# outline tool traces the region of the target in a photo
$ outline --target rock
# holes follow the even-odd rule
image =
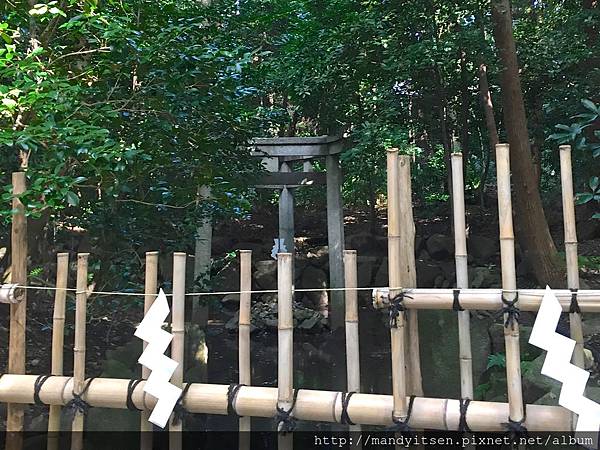
[[[456,266],[454,261],[450,262],[443,262],[439,263],[439,267],[441,268],[444,278],[450,282],[454,287],[455,278],[456,280]]]
[[[433,263],[422,261],[416,261],[417,282],[417,286],[425,288],[426,287],[435,287],[435,282],[438,276],[441,276],[443,280],[443,274],[441,268],[437,265]]]
[[[428,238],[426,244],[426,248],[429,254],[433,259],[440,260],[444,259],[448,257],[454,253],[454,242],[452,238],[448,236],[441,234],[434,234]]]
[[[358,255],[367,256],[375,256],[381,253],[380,249],[374,235],[370,233],[361,233],[359,234],[346,236],[345,239],[346,247],[351,249],[356,250]]]
[[[585,394],[586,397],[596,402],[600,402],[600,387],[595,387],[591,386],[593,387],[586,387]]]
[[[309,265],[304,270],[301,276],[298,288],[307,289],[311,289],[326,288],[328,284],[328,276],[322,269]],[[308,297],[315,308],[322,307],[324,303],[327,303],[326,296],[327,298],[327,291],[314,291],[305,293],[306,297]]]
[[[491,269],[487,267],[474,267],[469,269],[469,274],[470,286],[473,288],[487,288],[491,287],[499,282],[499,278],[495,269]]]
[[[238,294],[227,294],[221,299],[221,303],[231,303],[238,304],[240,300],[240,295]]]
[[[375,275],[374,271],[378,260],[378,258],[373,256],[362,256],[358,255],[357,258],[357,279],[358,287],[367,287],[371,286],[371,281]]]
[[[239,302],[240,298],[239,294],[229,294],[222,297],[220,301],[223,308],[223,312],[230,314],[239,310]]]
[[[268,260],[258,261],[256,264],[254,273],[253,278],[259,288],[259,289],[266,290],[277,289],[277,261],[272,259]]]
[[[589,336],[600,333],[600,315],[594,314],[586,314],[582,316],[583,318],[582,324],[584,336]]]
[[[593,354],[591,350],[590,349],[584,348],[584,369],[589,370],[593,367],[595,362]]]
[[[558,396],[556,393],[552,392],[548,392],[545,394],[533,403],[533,404],[540,405],[546,405],[557,406],[558,404]]]
[[[474,259],[482,263],[489,263],[492,258],[495,257],[499,250],[499,246],[496,240],[484,236],[476,235],[470,235],[468,241],[468,254],[473,256]]]

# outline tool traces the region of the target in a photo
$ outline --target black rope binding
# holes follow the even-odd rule
[[[459,299],[460,289],[453,289],[453,304],[452,309],[455,311],[464,311],[464,310],[461,305],[460,306]]]
[[[409,402],[407,410],[407,414],[404,420],[392,416],[392,418],[394,425],[389,428],[389,431],[393,431],[397,433],[409,435],[409,436],[413,434],[413,431],[409,424],[411,414],[414,402],[415,396],[413,395],[409,398]]]
[[[340,423],[347,425],[356,425],[351,420],[348,412],[348,408],[350,399],[355,392],[351,391],[352,392],[341,392],[341,402],[342,410],[340,418]]]
[[[40,393],[41,388],[43,385],[52,375],[39,375],[36,379],[34,384],[34,388],[33,399],[35,404],[40,406],[44,406],[45,405],[41,400],[39,395]]]
[[[578,302],[577,297],[577,293],[578,289],[576,288],[572,288],[571,291],[571,300],[569,308],[569,313],[576,313],[581,314],[581,311]]]
[[[241,387],[246,386],[243,384],[239,384],[233,383],[229,385],[227,396],[227,409],[228,415],[233,416],[241,417],[235,409],[233,404],[237,394]]]
[[[528,431],[526,427],[523,425],[525,421],[525,417],[519,421],[513,421],[509,416],[508,422],[501,424],[509,434],[513,442],[517,438],[521,436],[527,436]]]
[[[412,298],[411,296],[407,295],[401,290],[399,293],[389,299],[389,328],[397,328],[397,320],[400,313],[406,313],[406,307],[402,304],[405,298]]]
[[[73,399],[68,402],[65,406],[67,411],[68,410],[73,417],[76,413],[80,413],[86,416],[88,411],[91,406],[82,398],[85,394],[90,386],[95,377],[93,377],[88,379],[81,393],[80,394],[72,393]]]
[[[514,299],[514,300],[510,301],[505,298],[503,294],[501,298],[504,305],[501,311],[502,314],[507,314],[507,317],[504,323],[504,327],[513,327],[515,323],[519,324],[520,310],[516,305],[518,301],[518,291]]]
[[[126,405],[128,410],[133,411],[142,411],[142,409],[136,407],[132,399],[132,396],[138,384],[142,381],[145,381],[142,379],[130,379],[128,385],[127,390]]]
[[[181,423],[185,416],[189,414],[187,410],[183,407],[183,401],[192,383],[188,383],[183,389],[181,394],[174,407],[173,412],[173,417],[172,424],[177,426]]]
[[[460,398],[459,403],[460,417],[458,427],[458,431],[462,433],[466,432],[471,433],[473,432],[469,427],[466,418],[468,407],[471,401],[472,400],[468,398],[464,399]]]
[[[299,390],[294,390],[294,392],[291,406],[287,411],[279,406],[276,407],[277,412],[275,417],[277,428],[282,434],[286,434],[293,431],[296,427],[296,419],[291,415],[295,406]]]

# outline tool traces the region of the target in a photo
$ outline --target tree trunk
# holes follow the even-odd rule
[[[519,241],[525,257],[537,280],[542,285],[549,284],[555,287],[564,284],[564,275],[555,245],[550,234],[543,208],[532,158],[518,64],[512,25],[512,17],[509,0],[492,0],[492,16],[496,46],[502,68],[501,82],[504,118],[508,139],[510,146],[512,177],[515,194],[515,217],[518,230]]]
[[[479,191],[480,201],[482,205],[484,204],[485,192],[485,183],[486,183],[490,160],[495,153],[495,147],[499,142],[499,138],[496,123],[491,94],[487,77],[487,67],[483,61],[481,61],[478,69],[479,93],[481,98],[482,106],[484,113],[485,123],[488,136],[489,148],[483,172],[481,178],[481,182]]]
[[[461,48],[460,55],[460,64],[461,78],[460,99],[459,118],[460,138],[461,150],[463,157],[463,172],[465,175],[465,180],[467,177],[467,171],[469,158],[470,138],[469,124],[471,100],[471,95],[469,91],[472,81],[472,77],[470,77],[467,68],[466,53]]]

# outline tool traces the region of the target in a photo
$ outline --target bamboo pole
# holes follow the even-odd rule
[[[64,338],[65,316],[66,292],[68,281],[69,257],[69,253],[57,253],[57,262],[56,287],[53,315],[52,340],[52,361],[51,374],[55,376],[63,375],[64,366],[63,362],[64,352]],[[57,405],[52,405],[49,410],[47,446],[49,450],[58,450],[58,436],[57,434],[60,430],[60,425],[61,407]]]
[[[400,204],[398,196],[399,190],[399,180],[398,149],[387,149],[387,184],[388,206],[388,249],[389,283],[392,288],[402,286],[401,265],[402,239],[400,235]],[[392,370],[392,388],[394,403],[392,414],[395,419],[405,420],[407,416],[407,380],[405,362],[406,358],[405,347],[405,317],[401,312],[396,319],[396,327],[390,327]],[[400,294],[400,290],[390,290],[390,298]]]
[[[516,275],[512,210],[510,172],[509,144],[497,144],[496,149],[497,181],[500,239],[502,286],[505,291],[504,296],[507,301],[514,301],[516,297]],[[515,321],[504,328],[508,396],[509,404],[509,419],[515,422],[521,422],[524,418],[524,410],[522,393],[520,360],[519,329],[518,321]],[[508,314],[504,314],[504,321],[508,319]]]
[[[411,298],[406,297],[403,304],[408,309],[445,310],[453,308],[453,289],[430,289],[418,288],[405,291]],[[502,298],[502,289],[461,289],[460,298],[460,306],[467,310],[479,310],[498,311],[503,307]],[[538,312],[545,291],[543,289],[518,289],[520,311]],[[580,309],[584,312],[600,312],[600,290],[580,290],[578,298]],[[389,304],[389,288],[374,289],[373,306],[377,309],[387,308]],[[552,290],[562,307],[563,311],[568,312],[572,294],[570,290],[563,289],[561,290]]]
[[[437,430],[456,430],[460,417],[459,400],[450,399],[416,397],[410,421],[413,428]],[[303,389],[298,394],[293,416],[299,420],[336,423],[340,414],[336,410],[339,392]],[[349,415],[356,424],[388,426],[392,424],[392,413],[394,402],[392,396],[358,393],[353,396],[348,408]],[[186,396],[186,408],[190,413],[227,415],[227,385],[193,383]],[[250,386],[240,388],[236,401],[236,409],[240,415],[258,417],[273,417],[279,396],[279,388]],[[97,378],[90,386],[86,398],[90,405],[96,407],[126,409],[128,379]],[[471,429],[484,432],[503,431],[503,425],[510,410],[507,403],[472,401],[468,409],[468,422]],[[528,405],[525,425],[529,431],[570,431],[570,411],[558,406]],[[5,374],[0,380],[0,402],[32,404],[33,394],[36,375],[19,375]],[[41,388],[40,397],[45,404],[63,405],[72,399],[73,378],[56,376],[49,379]],[[149,396],[147,403],[143,398],[144,380],[132,396],[133,404],[139,408],[153,408],[157,400]]]
[[[469,288],[468,273],[468,261],[466,239],[464,192],[463,159],[462,154],[456,153],[451,155],[453,191],[453,205],[455,248],[456,280],[457,289]],[[468,310],[458,311],[459,353],[459,358],[461,382],[461,398],[466,399],[473,399],[472,353],[471,348],[470,323],[470,314]]]
[[[88,261],[89,253],[78,253],[77,258],[76,302],[75,323],[75,328],[73,386],[73,393],[77,395],[84,395],[85,379],[86,339],[86,318],[87,296]],[[73,417],[71,441],[71,450],[83,450],[84,414],[77,409]]]
[[[357,291],[353,289],[357,287],[357,252],[354,250],[344,250],[344,257],[345,285],[347,289],[345,297],[345,321],[347,373],[347,392],[360,392],[361,387],[360,382],[360,363],[358,313],[358,304]],[[361,432],[361,425],[350,425],[348,429],[352,432]],[[359,442],[352,448],[362,448],[362,444]]]
[[[278,265],[278,385],[277,406],[286,411],[290,411],[293,407],[294,388],[293,385],[293,312],[292,308],[293,300],[293,253],[278,253],[277,257]],[[278,447],[280,450],[293,448],[293,438],[291,433],[280,433],[278,435]],[[281,423],[278,431],[281,431]]]
[[[400,286],[407,287],[416,287],[417,283],[416,274],[415,247],[415,226],[413,217],[412,202],[411,171],[410,165],[411,157],[407,155],[399,155],[399,189],[398,194],[399,208],[400,254]],[[418,322],[418,314],[416,310],[407,311],[407,333],[408,339],[407,360],[409,391],[412,395],[423,396],[421,369],[420,364],[420,356]]]
[[[27,255],[28,251],[27,234],[27,220],[25,214],[25,208],[18,196],[26,191],[26,172],[14,172],[12,176],[12,189],[13,193],[12,206],[13,211],[11,231],[11,282],[15,284],[26,285],[27,281]],[[27,299],[25,291],[21,301],[10,305],[10,319],[8,369],[8,373],[24,374],[26,370],[26,321]],[[23,429],[24,411],[22,405],[7,404],[7,419],[6,428],[7,432],[6,450],[20,450],[23,445]]]
[[[565,249],[567,268],[567,282],[570,289],[579,289],[579,269],[577,251],[578,244],[577,239],[575,213],[572,171],[571,152],[571,146],[564,145],[559,147],[561,171],[562,200],[563,206],[564,236]],[[576,341],[573,357],[573,363],[579,367],[584,368],[583,335],[582,319],[579,313],[575,312],[569,314],[570,332],[571,338]]]
[[[146,252],[145,259],[145,280],[144,315],[148,312],[156,297],[158,284],[158,252]],[[153,440],[152,432],[153,428],[152,423],[148,420],[150,415],[147,410],[143,410],[140,415],[140,450],[152,450]],[[151,370],[142,365],[142,379],[148,379]],[[147,348],[147,343],[143,341],[143,350]],[[146,395],[144,391],[144,399]]]
[[[183,387],[184,353],[184,329],[186,266],[187,254],[183,252],[176,252],[173,256],[173,289],[172,312],[171,331],[173,335],[173,339],[171,345],[171,358],[179,363],[171,379],[172,384],[179,387]],[[182,446],[182,422],[175,424],[172,419],[169,429],[169,450],[181,450]]]
[[[251,268],[252,250],[240,250],[240,290],[239,323],[239,383],[247,386],[251,385],[251,364],[250,341],[251,313]],[[239,450],[246,450],[250,448],[251,417],[239,417]]]

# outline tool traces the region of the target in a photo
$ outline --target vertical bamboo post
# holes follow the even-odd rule
[[[507,301],[514,301],[516,297],[516,275],[512,211],[509,144],[497,144],[496,149],[497,181],[500,237],[501,263],[503,294]],[[515,322],[504,327],[509,408],[509,417],[512,421],[519,422],[524,419],[524,411],[521,380],[519,334],[519,324]],[[508,316],[504,313],[505,322]]]
[[[53,316],[52,339],[52,350],[51,375],[63,375],[64,339],[66,292],[68,276],[69,253],[57,253],[57,262],[56,287]],[[51,405],[49,410],[47,450],[58,450],[58,433],[60,430],[60,423],[61,407],[58,405]]]
[[[278,397],[277,406],[287,411],[291,409],[293,405],[294,388],[293,387],[293,311],[292,307],[293,303],[293,253],[280,253],[277,255],[278,263]],[[278,433],[278,448],[281,450],[292,450],[293,446],[293,439],[291,433]]]
[[[182,252],[175,252],[173,258],[173,290],[171,331],[173,335],[173,339],[171,345],[171,358],[179,363],[172,377],[171,383],[179,387],[183,387],[184,353],[184,327],[186,268],[187,253]],[[169,436],[169,450],[181,450],[182,446],[182,423],[175,424],[171,420]]]
[[[356,250],[344,250],[344,259],[345,285],[346,289],[345,295],[345,322],[347,371],[347,392],[360,392],[360,361],[359,338],[358,318],[357,271],[357,254]],[[361,426],[359,425],[349,425],[350,432],[361,432]],[[359,443],[355,448],[363,448]]]
[[[578,244],[577,239],[575,213],[572,171],[571,152],[571,146],[567,145],[559,146],[561,173],[562,197],[563,210],[564,232],[564,238],[567,269],[567,280],[569,289],[579,289],[579,270],[577,250]],[[576,312],[569,314],[570,332],[571,338],[575,340],[576,344],[573,356],[573,363],[579,367],[584,368],[583,335],[582,322],[581,315]]]
[[[468,261],[466,239],[464,191],[463,158],[461,153],[453,153],[451,157],[453,189],[453,205],[455,248],[456,280],[456,285],[458,289],[469,288],[468,276]],[[461,399],[473,399],[472,353],[471,348],[470,323],[470,311],[458,311],[459,353],[461,388]]]
[[[388,235],[389,287],[390,299],[401,293],[397,288],[402,287],[401,266],[401,250],[400,222],[399,179],[398,149],[388,149],[387,154]],[[405,317],[401,312],[397,318],[397,327],[390,327],[392,370],[393,417],[405,421],[407,414],[407,386],[405,360]]]
[[[77,395],[82,395],[84,390],[85,382],[86,337],[87,282],[88,274],[88,253],[78,253],[77,258],[76,304],[75,319],[74,365],[73,377],[74,381],[73,388],[73,393]],[[76,411],[73,418],[71,442],[71,450],[83,450],[84,413]]]
[[[11,233],[11,282],[16,284],[23,285],[27,284],[27,254],[28,250],[27,237],[27,222],[24,206],[18,196],[26,191],[26,172],[14,172],[12,176],[12,191],[13,195],[12,204],[13,211]],[[26,366],[26,312],[27,304],[25,291],[23,299],[18,303],[10,304],[10,324],[9,339],[8,372],[14,374],[25,374]],[[7,423],[6,427],[7,433],[6,450],[20,450],[23,445],[23,438],[22,433],[23,429],[24,409],[22,404],[7,404]]]
[[[250,335],[251,319],[251,268],[252,250],[240,250],[240,295],[239,318],[239,383],[245,385],[251,385]],[[239,418],[239,450],[248,450],[250,446],[251,417],[244,416]]]
[[[399,187],[398,193],[399,213],[400,251],[400,287],[417,287],[415,252],[415,226],[413,217],[412,200],[411,171],[410,167],[411,157],[407,155],[398,155],[398,169]],[[418,328],[418,310],[408,310],[407,315],[407,331],[408,341],[407,354],[408,384],[410,393],[419,396],[423,395],[420,361],[419,333]]]
[[[158,252],[146,252],[145,259],[145,279],[144,316],[148,311],[156,298],[158,283]],[[150,412],[147,410],[142,410],[140,417],[140,450],[152,450],[153,435],[152,437],[153,425],[149,420]],[[147,379],[150,374],[150,370],[142,365],[142,378]],[[147,342],[143,342],[143,349],[145,350],[147,346]],[[144,391],[144,403],[146,395]]]

